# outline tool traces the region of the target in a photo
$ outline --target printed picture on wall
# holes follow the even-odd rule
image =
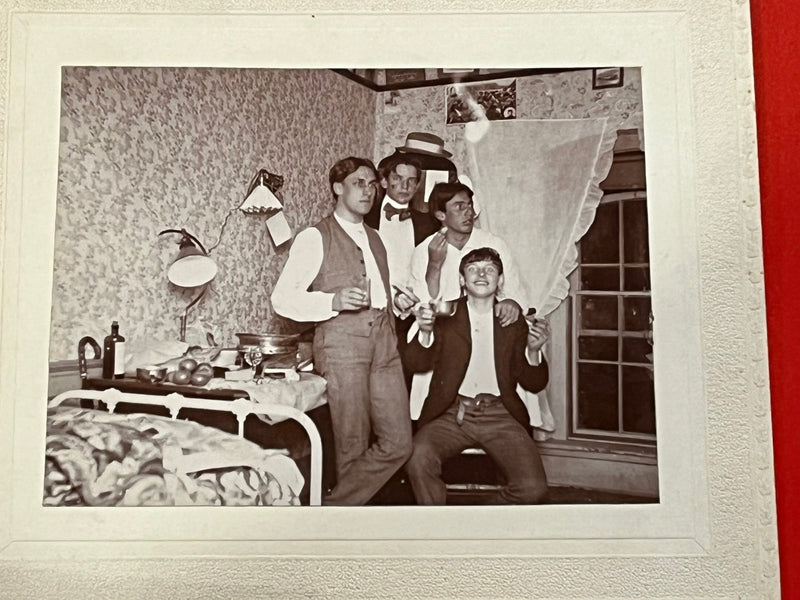
[[[446,97],[446,121],[447,125],[487,119],[491,121],[515,119],[517,110],[517,101],[516,80],[499,81],[448,85],[445,91]]]

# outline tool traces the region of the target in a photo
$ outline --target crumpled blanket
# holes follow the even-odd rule
[[[43,499],[44,506],[280,505],[298,505],[304,480],[293,460],[280,450],[266,450],[242,438],[196,423],[143,414],[119,415],[100,411],[61,406],[48,410]]]

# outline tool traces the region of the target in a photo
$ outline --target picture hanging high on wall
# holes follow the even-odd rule
[[[491,120],[502,120],[515,119],[517,107],[516,88],[516,79],[467,84],[455,84],[446,87],[446,125],[464,123],[486,119]]]
[[[621,67],[612,67],[610,68],[596,68],[592,70],[592,88],[595,89],[614,88],[623,86],[624,69]]]

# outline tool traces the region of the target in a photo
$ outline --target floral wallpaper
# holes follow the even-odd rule
[[[268,233],[265,218],[232,211],[242,200],[251,179],[260,167],[285,177],[280,196],[294,234],[329,213],[333,206],[326,172],[337,159],[352,154],[382,159],[412,131],[427,131],[442,136],[459,170],[466,170],[467,158],[462,125],[445,125],[445,86],[376,93],[329,70],[292,70],[179,68],[65,67],[62,72],[62,101],[50,360],[75,359],[78,339],[88,334],[101,342],[113,320],[119,320],[121,333],[130,341],[179,338],[179,318],[195,293],[168,284],[165,271],[177,252],[178,235],[157,235],[164,229],[185,228],[207,247],[220,269],[207,294],[190,312],[189,334],[210,330],[220,345],[235,346],[237,331],[294,332],[299,326],[275,315],[268,298],[287,256],[289,243],[276,249]],[[619,128],[642,128],[640,69],[627,68],[622,88],[591,90],[591,70],[517,78],[517,118],[577,118],[606,116]]]
[[[608,117],[613,129],[638,129],[643,144],[641,72],[640,68],[625,68],[622,87],[592,90],[592,69],[516,78],[517,119],[563,119]],[[466,146],[463,140],[464,124],[445,125],[445,85],[380,93],[382,98],[377,107],[378,115],[375,143],[377,161],[392,152],[396,146],[402,145],[409,131],[424,131],[438,135],[445,141],[445,147],[454,154],[452,158],[460,172],[467,170],[468,161]]]
[[[62,71],[62,100],[50,360],[76,359],[78,339],[89,334],[101,343],[115,319],[127,341],[176,340],[179,336],[179,317],[194,296],[193,291],[176,288],[167,282],[166,270],[178,250],[178,235],[157,235],[164,229],[185,228],[207,247],[220,268],[206,296],[190,311],[189,332],[211,331],[220,345],[235,346],[237,331],[286,332],[298,327],[274,314],[268,297],[286,259],[289,243],[276,249],[267,231],[265,217],[230,211],[240,204],[255,173],[262,167],[285,178],[281,198],[293,233],[325,216],[334,207],[326,176],[332,163],[347,155],[373,156],[375,132],[375,93],[329,70],[263,70],[249,69],[65,67]]]

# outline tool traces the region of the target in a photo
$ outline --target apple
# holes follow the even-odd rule
[[[190,383],[192,378],[192,372],[188,370],[181,368],[174,372],[172,377],[172,381],[176,384],[181,385],[186,385]]]
[[[192,358],[185,358],[180,361],[178,366],[179,368],[190,372],[190,373],[194,371],[198,364],[196,360]]]

